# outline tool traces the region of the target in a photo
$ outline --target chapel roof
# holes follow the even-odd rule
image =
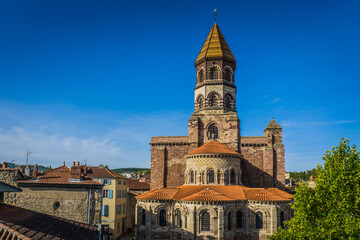
[[[272,118],[271,120],[265,129],[272,129],[277,128],[281,129],[282,127]]]
[[[236,61],[221,31],[220,30],[219,26],[215,23],[212,27],[200,52],[195,62],[196,63],[203,59],[208,58],[227,58],[227,59],[235,62]]]
[[[208,142],[199,147],[192,151],[187,154],[186,156],[196,154],[228,154],[241,155],[241,154],[222,144],[215,140],[212,140]]]
[[[282,201],[287,202],[292,200],[293,195],[276,188],[253,188],[237,185],[224,186],[222,185],[185,185],[175,188],[159,188],[153,189],[136,197],[137,199],[148,200],[171,200],[194,201],[229,201],[246,200],[270,202],[275,202]]]

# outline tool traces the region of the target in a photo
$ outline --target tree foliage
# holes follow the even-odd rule
[[[315,180],[316,187],[312,190],[306,183],[300,185],[296,190],[292,207],[294,211],[294,217],[285,223],[287,228],[278,230],[271,239],[279,239],[283,240],[294,239],[360,239],[360,153],[356,151],[356,146],[350,147],[348,139],[342,139],[339,146],[331,148],[333,150],[328,150],[323,158],[324,162],[323,166],[318,165],[316,170],[317,176]]]
[[[290,177],[293,178],[294,181],[299,181],[301,179],[305,181],[308,181],[312,175],[313,176],[315,177],[317,176],[316,173],[316,168],[315,168],[311,170],[302,171],[298,172],[290,172]]]

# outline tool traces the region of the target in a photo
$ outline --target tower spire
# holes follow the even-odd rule
[[[216,17],[218,13],[217,12],[217,8],[214,9],[214,13],[215,25],[216,23]]]

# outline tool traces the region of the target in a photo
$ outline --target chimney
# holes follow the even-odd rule
[[[2,167],[3,168],[8,168],[8,166],[6,162],[3,162]]]
[[[65,160],[64,159],[63,166],[67,166],[65,164]]]
[[[75,161],[73,161],[73,166],[75,166]]]
[[[31,176],[31,169],[29,165],[26,165],[24,172],[24,175],[28,177]]]
[[[100,164],[99,167],[100,169],[104,168],[103,164]]]
[[[77,162],[77,166],[80,166],[80,164],[78,160]]]
[[[36,179],[37,179],[38,175],[38,165],[36,164],[34,165],[33,174],[33,178]]]

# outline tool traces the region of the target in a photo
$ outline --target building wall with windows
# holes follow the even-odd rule
[[[107,227],[109,228],[109,233],[112,235],[113,239],[119,239],[121,235],[125,234],[127,227],[126,227],[127,195],[127,183],[128,179],[102,166],[97,167],[91,167],[94,172],[90,175],[103,184],[102,201],[102,216],[101,222],[103,229]]]

